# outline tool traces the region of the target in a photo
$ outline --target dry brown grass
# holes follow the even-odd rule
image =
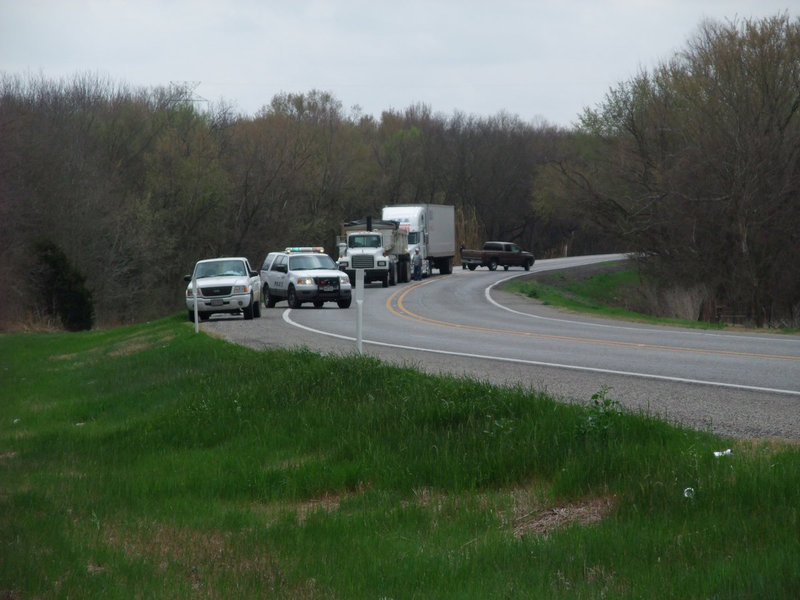
[[[192,598],[214,600],[231,598],[230,581],[248,581],[251,586],[261,590],[266,594],[289,598],[317,598],[326,597],[311,580],[298,585],[289,584],[276,558],[262,551],[255,551],[245,538],[248,533],[214,532],[202,532],[188,528],[154,523],[143,523],[138,528],[132,529],[119,526],[106,526],[103,532],[104,541],[109,547],[120,549],[129,560],[145,562],[167,579],[178,578],[191,589]],[[91,560],[86,568],[93,573],[108,573],[111,567]]]
[[[534,509],[526,512],[524,505],[518,505],[518,514],[515,514],[513,529],[514,536],[518,538],[528,535],[546,537],[559,529],[575,525],[588,526],[598,523],[613,510],[615,503],[612,497],[598,497],[561,505],[532,507]]]

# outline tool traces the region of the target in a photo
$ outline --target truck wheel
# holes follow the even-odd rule
[[[526,260],[524,267],[525,271],[529,271],[532,265],[531,261],[529,259],[527,262]]]
[[[287,295],[287,302],[291,308],[300,308],[302,303],[299,300],[296,294],[294,287],[289,287]]]
[[[443,259],[439,262],[439,266],[440,274],[448,274],[446,275],[452,274],[453,270],[452,268],[453,264],[452,262],[452,258],[448,257]]]
[[[470,271],[474,271],[476,269],[476,265],[474,264],[469,264],[468,267]]]
[[[397,282],[396,271],[396,266],[392,265],[389,270],[389,285],[391,286],[395,286]]]
[[[254,315],[255,318],[260,318],[261,316],[261,305],[258,301],[254,301],[253,307]]]
[[[382,280],[382,287],[387,288],[389,285],[389,272],[387,271]]]
[[[342,309],[346,309],[350,307],[351,303],[351,298],[346,299],[338,300],[337,303],[338,307]]]
[[[274,308],[275,305],[278,299],[277,297],[273,296],[270,292],[268,287],[265,287],[263,294],[264,294],[264,304],[266,308]]]
[[[508,265],[504,265],[503,267],[505,271],[508,271],[509,267]]]
[[[251,296],[250,304],[242,309],[245,320],[252,320],[254,316],[254,305],[253,307],[254,302]]]
[[[318,300],[313,302],[314,307],[318,309],[323,307],[324,303],[325,302],[321,301]]]
[[[490,260],[488,267],[490,271],[495,271],[497,268],[498,264],[497,260],[493,258],[493,259]]]

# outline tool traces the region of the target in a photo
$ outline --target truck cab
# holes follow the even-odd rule
[[[339,269],[347,273],[351,281],[354,281],[356,269],[364,269],[364,283],[380,281],[384,287],[408,280],[407,271],[403,266],[408,253],[407,248],[407,233],[399,227],[396,222],[368,218],[344,223],[342,230],[343,235],[338,238],[339,257],[337,262]]]

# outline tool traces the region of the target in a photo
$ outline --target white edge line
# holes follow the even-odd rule
[[[773,393],[796,396],[800,396],[800,391],[761,387],[676,377],[596,368],[511,358],[504,358],[468,353],[431,349],[362,339],[362,343],[406,350],[495,361],[572,370],[651,379],[681,383],[711,386],[759,392]],[[356,338],[354,337],[331,333],[309,327],[293,321],[290,316],[291,309],[286,309],[282,315],[283,320],[290,325],[313,333],[348,341],[356,342]]]

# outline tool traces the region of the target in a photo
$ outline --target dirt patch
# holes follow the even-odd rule
[[[297,520],[300,525],[305,523],[309,515],[318,511],[333,512],[339,509],[341,503],[342,497],[338,495],[331,494],[319,498],[315,498],[304,502],[299,503],[296,507]]]
[[[479,502],[488,510],[494,513],[499,511],[503,516],[503,526],[512,530],[515,538],[531,535],[546,537],[557,530],[574,525],[587,526],[597,523],[611,513],[616,504],[613,497],[594,497],[554,506],[547,501],[538,486],[513,488],[508,493],[513,501],[510,510],[499,509],[498,500],[502,503],[503,496],[484,496]],[[448,499],[447,495],[425,488],[420,490],[414,490],[415,502],[439,512]]]
[[[163,335],[157,338],[147,334],[143,334],[132,337],[117,344],[115,348],[109,352],[109,356],[114,357],[125,356],[138,353],[149,349],[158,345],[164,345],[176,337],[172,334]]]
[[[599,498],[592,498],[585,501],[536,510],[530,513],[517,516],[514,522],[514,536],[519,538],[530,534],[545,537],[557,530],[572,525],[580,525],[585,526],[594,524],[600,521],[611,512],[614,506],[613,499],[601,497]]]

